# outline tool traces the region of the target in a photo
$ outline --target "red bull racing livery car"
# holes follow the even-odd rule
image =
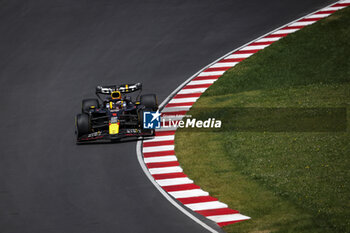
[[[158,111],[157,99],[155,94],[149,94],[141,95],[142,87],[142,83],[137,83],[135,84],[131,84],[103,86],[96,86],[96,94],[98,98],[84,99],[82,102],[82,108],[81,113],[76,115],[75,123],[77,142],[78,143],[96,140],[118,140],[125,137],[154,136],[154,129],[148,129],[144,128],[143,121],[144,112],[151,112]],[[138,91],[137,96],[133,99],[132,93]],[[100,98],[102,94],[106,97],[104,99]]]

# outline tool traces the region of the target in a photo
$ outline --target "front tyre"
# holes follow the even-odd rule
[[[146,109],[147,108],[153,110],[153,111],[157,111],[158,107],[158,105],[157,98],[155,94],[144,94],[146,95],[141,95],[140,97],[140,101],[141,105],[144,105]]]
[[[76,117],[76,133],[78,138],[86,134],[90,133],[91,129],[90,118],[89,120],[89,115],[85,113],[81,113],[83,114],[78,114]]]
[[[99,103],[98,99],[84,99],[82,102],[82,113],[88,113],[91,108],[91,107],[98,108],[99,108]]]

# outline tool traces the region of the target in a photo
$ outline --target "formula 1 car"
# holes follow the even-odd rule
[[[126,137],[153,136],[155,133],[154,129],[145,129],[143,126],[143,112],[148,111],[158,111],[158,105],[156,95],[152,94],[141,95],[142,87],[142,83],[138,83],[134,84],[130,84],[105,86],[96,86],[96,94],[99,99],[84,99],[82,102],[82,113],[76,115],[75,123],[76,127],[75,131],[77,138],[77,143],[96,140],[110,140],[114,141]],[[133,101],[132,98],[131,93],[139,90],[138,94]],[[107,97],[103,100],[100,95],[106,95]]]

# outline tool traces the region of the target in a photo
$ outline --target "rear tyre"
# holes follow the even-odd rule
[[[158,105],[157,98],[155,94],[144,94],[146,95],[141,95],[140,100],[141,105],[142,105],[146,106],[144,107],[150,109],[152,111],[157,111],[158,107]]]
[[[99,103],[98,99],[84,99],[82,102],[82,113],[88,113],[92,106],[96,107],[94,108],[99,108]]]
[[[76,131],[77,137],[80,137],[86,134],[90,133],[91,129],[90,124],[91,126],[90,122],[89,115],[85,113],[81,113],[83,114],[78,114],[76,117]]]

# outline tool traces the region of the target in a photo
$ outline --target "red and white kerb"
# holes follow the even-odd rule
[[[240,214],[239,211],[231,209],[224,203],[209,195],[209,193],[203,190],[184,174],[176,157],[174,149],[174,140],[176,128],[165,128],[157,130],[155,137],[153,139],[144,141],[142,150],[144,161],[150,173],[158,184],[170,195],[188,208],[202,215],[215,222],[220,226],[223,226],[241,221],[250,219],[250,217]],[[200,73],[185,85],[166,105],[162,111],[162,117],[171,117],[172,120],[181,120],[182,118],[205,90],[213,84],[216,80],[222,76],[225,71],[233,67],[243,60],[247,58],[289,34],[299,30],[304,27],[312,24],[323,18],[327,17],[333,13],[350,5],[350,0],[340,1],[328,7],[322,9],[297,21],[291,23],[286,26],[263,37],[228,55],[219,61],[213,64]]]

